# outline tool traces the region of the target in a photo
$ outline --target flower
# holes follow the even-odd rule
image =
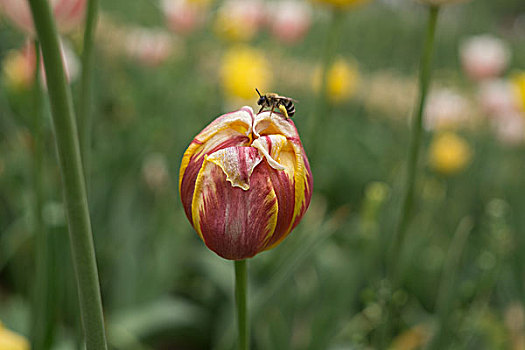
[[[309,164],[293,121],[275,112],[271,115],[268,111],[255,115],[251,107],[244,107],[239,110],[218,117],[195,137],[184,154],[179,174],[179,191],[186,215],[200,237],[210,249],[225,259],[238,260],[249,258],[260,252],[277,246],[293,229],[299,222],[309,206],[313,185],[313,179]]]
[[[226,0],[219,9],[214,26],[214,30],[219,37],[227,40],[236,41],[249,41],[255,36],[263,23],[265,19],[265,14],[263,2],[256,0]]]
[[[425,108],[424,120],[425,128],[428,130],[433,130],[454,129],[467,122],[469,118],[470,107],[466,98],[454,91],[447,89],[441,89],[432,92],[428,98],[428,102]]]
[[[223,57],[220,73],[223,87],[226,93],[230,97],[236,97],[245,100],[253,99],[255,95],[255,87],[262,91],[267,91],[271,81],[272,73],[270,66],[262,51],[243,46],[231,48],[227,51]]]
[[[491,118],[497,118],[502,115],[506,115],[516,113],[519,109],[519,104],[515,95],[512,83],[507,80],[496,79],[494,80],[484,81],[480,86],[478,100],[484,112]]]
[[[207,11],[210,1],[208,0],[163,0],[161,6],[169,28],[176,33],[187,34],[191,32],[205,23],[207,15]]]
[[[271,31],[276,38],[285,43],[290,44],[300,41],[306,34],[311,24],[312,11],[310,6],[305,1],[291,0],[286,0],[274,3],[269,3],[268,13],[272,14],[272,18],[269,24]]]
[[[68,32],[76,28],[83,22],[86,6],[86,0],[50,0],[50,2],[58,29],[62,32]],[[0,12],[4,12],[9,19],[18,27],[22,30],[31,35],[35,35],[34,25],[28,2],[19,0],[0,0]]]
[[[17,91],[26,90],[30,88],[33,84],[35,76],[35,60],[36,60],[34,47],[30,44],[19,50],[13,50],[9,51],[4,59],[3,66],[3,74],[6,85],[10,90]]]
[[[144,65],[149,66],[158,66],[167,60],[173,51],[173,42],[170,35],[164,31],[156,29],[137,28],[127,33],[125,46],[127,54]]]
[[[496,135],[499,141],[508,146],[515,146],[523,143],[525,139],[525,120],[524,116],[520,113],[516,112],[512,113],[499,115],[498,118],[493,119],[493,126],[495,130]]]
[[[431,333],[428,326],[421,324],[419,324],[403,332],[395,337],[389,349],[392,350],[413,350],[423,348],[425,344],[427,344],[431,337]]]
[[[463,68],[468,76],[473,80],[478,81],[499,76],[506,68],[510,59],[510,51],[505,42],[491,35],[482,35],[472,37],[462,43],[460,47],[460,55]]]
[[[358,5],[370,1],[368,0],[313,0],[316,2],[332,6],[339,9],[346,9],[352,6]]]
[[[359,71],[356,63],[347,61],[347,60],[340,58],[336,60],[327,73],[327,92],[328,99],[334,103],[340,103],[345,101],[351,97],[356,93],[359,82]],[[314,90],[319,90],[321,85],[321,70],[317,69],[314,74],[313,81]]]
[[[432,142],[430,146],[430,164],[433,169],[445,175],[450,175],[458,173],[464,169],[470,160],[471,156],[471,151],[467,142],[455,133],[451,132],[444,132],[437,135]]]
[[[0,350],[29,350],[30,346],[28,340],[22,336],[7,329],[3,327],[2,323],[0,321]]]
[[[521,106],[522,109],[525,113],[525,71],[521,71],[523,72],[516,73],[512,78],[512,82],[515,87],[516,94],[518,101],[518,102]]]

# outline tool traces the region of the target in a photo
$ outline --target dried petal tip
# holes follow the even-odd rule
[[[188,219],[207,246],[223,258],[234,260],[246,259],[279,244],[299,222],[306,211],[311,199],[313,183],[312,174],[297,131],[292,121],[281,118],[273,118],[267,111],[256,116],[250,107],[244,107],[237,111],[220,116],[197,135],[184,154],[180,170],[179,185],[181,199]]]

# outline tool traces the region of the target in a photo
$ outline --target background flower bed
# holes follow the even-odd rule
[[[104,2],[97,45],[96,97],[90,177],[90,203],[110,345],[123,349],[186,349],[231,348],[233,337],[231,294],[233,276],[228,263],[219,261],[203,245],[187,223],[177,193],[178,167],[185,147],[205,124],[240,103],[223,92],[220,71],[221,59],[232,44],[216,38],[212,17],[200,28],[188,35],[171,34],[171,53],[165,61],[145,66],[123,45],[130,29],[139,26],[167,29],[160,5],[153,1],[120,1]],[[354,95],[327,109],[322,129],[316,130],[319,149],[314,163],[315,193],[311,208],[298,228],[280,247],[262,255],[250,265],[254,346],[258,349],[347,349],[373,347],[383,311],[381,301],[385,288],[382,261],[397,213],[408,139],[408,119],[414,106],[416,73],[425,20],[424,7],[407,1],[374,2],[351,10],[345,18],[339,54],[359,69],[359,82]],[[450,348],[470,349],[518,348],[525,337],[522,310],[525,294],[523,282],[525,241],[523,144],[507,145],[499,141],[477,100],[477,87],[460,68],[459,45],[470,36],[489,33],[505,40],[513,56],[504,76],[525,68],[525,9],[521,0],[498,2],[480,0],[444,9],[438,30],[433,87],[454,88],[470,102],[475,123],[459,129],[458,133],[467,142],[472,159],[451,177],[434,171],[429,153],[434,131],[427,132],[421,165],[425,167],[418,188],[417,214],[409,229],[403,259],[403,286],[396,296],[402,313],[395,327],[396,334],[425,342],[437,320],[436,306],[443,280],[442,272],[458,232],[469,231],[446,303],[452,310]],[[10,88],[3,77],[0,102],[0,319],[6,328],[28,335],[30,327],[34,258],[31,209],[31,110],[27,93]],[[315,98],[312,81],[328,26],[326,10],[315,6],[313,25],[303,41],[290,47],[278,41],[265,29],[246,44],[257,49],[275,72],[267,88],[298,99],[295,121],[300,133],[305,133]],[[44,218],[53,252],[50,264],[56,347],[74,348],[78,332],[76,294],[69,257],[62,253],[68,244],[49,120],[47,115]],[[24,38],[3,19],[0,28],[0,57],[4,63],[8,51],[24,46]],[[77,53],[81,47],[78,33],[68,37]]]

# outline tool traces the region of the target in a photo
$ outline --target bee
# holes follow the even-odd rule
[[[258,98],[257,105],[261,106],[259,113],[265,108],[271,108],[270,116],[272,114],[275,108],[278,108],[283,115],[284,115],[286,119],[293,117],[295,111],[295,107],[293,102],[298,102],[291,98],[279,95],[275,93],[269,93],[262,95],[256,87],[256,91],[260,97]]]

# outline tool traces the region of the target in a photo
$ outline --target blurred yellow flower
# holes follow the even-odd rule
[[[513,76],[512,81],[514,84],[517,93],[518,101],[518,102],[520,106],[523,110],[525,113],[525,71],[521,71]]]
[[[416,325],[397,336],[393,341],[389,349],[392,350],[414,350],[422,348],[426,344],[430,338],[430,333],[428,327],[421,325]]]
[[[437,135],[432,142],[430,148],[430,154],[429,159],[431,167],[438,172],[447,175],[451,175],[460,172],[466,167],[470,160],[472,155],[472,152],[467,142],[459,136],[452,132],[444,132]]]
[[[348,62],[346,59],[338,58],[327,73],[327,95],[330,101],[334,103],[339,103],[343,102],[351,97],[356,93],[359,82],[359,73],[357,65],[355,62]],[[321,69],[319,68],[314,72],[313,82],[314,90],[319,91],[321,84]]]
[[[330,5],[337,8],[341,9],[345,9],[355,5],[357,5],[371,1],[369,0],[312,0],[315,2]]]
[[[13,50],[8,52],[4,60],[3,69],[3,75],[7,87],[16,91],[25,90],[31,87],[33,83],[35,71],[35,64],[34,49],[32,53],[27,49],[23,50]]]
[[[22,336],[7,329],[3,327],[2,323],[0,321],[0,350],[29,350],[30,346],[28,340]]]
[[[246,100],[255,99],[256,95],[255,88],[257,88],[262,92],[266,92],[271,83],[272,77],[272,73],[270,65],[262,51],[244,46],[240,46],[229,49],[223,57],[220,71],[222,83],[225,93],[231,97],[236,97]]]

